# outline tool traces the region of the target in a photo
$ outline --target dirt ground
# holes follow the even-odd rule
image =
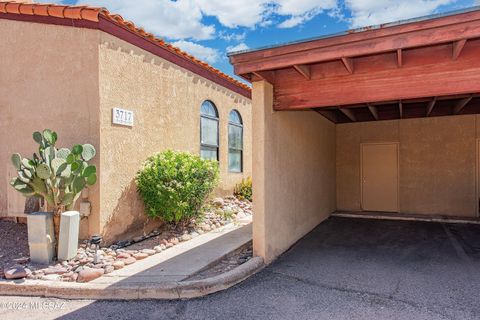
[[[27,233],[27,225],[22,223],[16,223],[12,221],[6,220],[0,220],[0,270],[3,270],[3,268],[17,263],[16,262],[15,259],[29,258],[28,240]]]

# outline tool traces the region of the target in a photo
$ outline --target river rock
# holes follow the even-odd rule
[[[21,279],[26,277],[27,275],[27,269],[20,266],[16,266],[16,267],[5,269],[4,270],[4,276],[5,278],[10,280],[15,279]]]
[[[77,282],[88,282],[100,277],[105,273],[105,270],[102,268],[97,269],[93,268],[89,268],[87,269],[83,269],[83,270],[79,272],[77,280]]]
[[[117,270],[123,268],[125,266],[125,262],[120,260],[116,260],[118,261],[113,262],[112,266],[113,266],[115,270]]]

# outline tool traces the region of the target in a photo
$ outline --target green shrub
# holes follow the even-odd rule
[[[181,221],[185,222],[195,217],[201,216],[201,209],[206,199],[218,183],[219,179],[219,169],[216,161],[202,159],[198,156],[183,152],[167,151],[154,155],[148,158],[138,172],[136,178],[137,187],[146,207],[146,214],[154,218],[161,217],[164,221],[177,223]]]
[[[235,186],[234,191],[234,196],[235,196],[239,199],[245,199],[251,201],[252,201],[252,181],[251,177],[247,177],[249,178],[244,179],[238,184]]]

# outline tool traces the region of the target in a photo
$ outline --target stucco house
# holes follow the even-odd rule
[[[341,34],[231,54],[230,59],[236,74],[252,82],[253,138],[253,172],[254,206],[253,237],[254,253],[271,261],[334,212],[356,216],[369,215],[423,219],[442,218],[479,222],[480,124],[480,10],[475,8],[464,11],[349,31]]]
[[[70,146],[76,143],[92,143],[98,151],[95,161],[99,174],[98,183],[82,195],[82,209],[91,206],[90,215],[81,221],[81,237],[101,232],[107,242],[118,238],[131,236],[155,227],[155,223],[146,220],[143,210],[143,205],[136,192],[134,177],[142,162],[153,153],[167,149],[182,150],[219,160],[222,181],[216,194],[231,193],[234,185],[251,174],[251,93],[250,88],[197,59],[103,8],[99,8],[8,2],[0,2],[0,129],[0,216],[22,215],[25,199],[9,186],[9,180],[16,173],[8,158],[15,152],[30,156],[36,145],[31,137],[33,131],[49,128],[58,132],[60,145]]]

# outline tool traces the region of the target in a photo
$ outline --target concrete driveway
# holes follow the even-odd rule
[[[315,229],[269,267],[241,284],[223,292],[199,299],[180,301],[102,302],[49,300],[65,303],[61,310],[38,312],[26,310],[13,312],[0,308],[0,319],[24,317],[43,319],[57,317],[63,315],[62,319],[77,319],[94,318],[100,315],[117,319],[139,318],[148,319],[379,319],[480,319],[480,225],[470,225],[339,218],[330,218]],[[2,301],[32,301],[32,298],[10,297]]]

